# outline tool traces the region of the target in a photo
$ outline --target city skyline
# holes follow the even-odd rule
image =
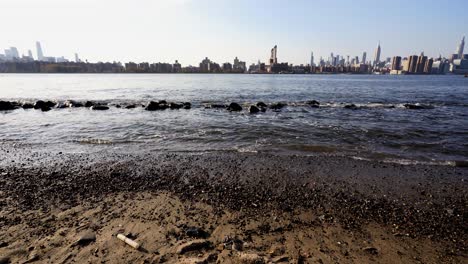
[[[75,53],[75,61],[71,61],[62,56],[58,57],[45,56],[40,41],[36,42],[36,58],[33,57],[31,49],[27,54],[20,57],[17,47],[5,48],[5,54],[0,54],[0,72],[7,73],[24,72],[35,73],[262,73],[289,73],[306,74],[322,73],[387,74],[444,74],[448,73],[463,74],[468,74],[468,54],[464,54],[465,38],[464,36],[457,47],[455,52],[446,57],[430,58],[421,52],[419,56],[413,54],[406,57],[396,56],[388,57],[384,60],[381,59],[381,46],[380,40],[375,50],[373,61],[367,60],[367,52],[363,52],[361,59],[357,56],[351,59],[349,55],[343,56],[332,52],[326,60],[321,57],[317,64],[315,64],[313,51],[310,55],[310,63],[297,65],[286,62],[278,61],[278,46],[276,45],[270,50],[270,58],[265,63],[259,60],[247,67],[247,63],[236,56],[232,63],[226,62],[220,64],[206,57],[196,66],[191,65],[183,66],[177,59],[173,64],[165,62],[107,62],[89,63],[80,59],[77,53]]]
[[[319,62],[315,63],[314,51],[311,51],[309,62],[304,64],[294,64],[297,65],[309,65],[313,66],[328,63],[332,65],[343,64],[363,64],[376,65],[382,62],[390,63],[389,59],[391,59],[397,56],[410,59],[415,54],[406,54],[409,56],[399,54],[395,54],[390,56],[385,59],[381,56],[382,49],[381,48],[381,43],[379,40],[373,56],[369,61],[367,55],[367,51],[363,52],[361,58],[357,55],[350,60],[350,55],[334,54],[332,51],[330,56],[324,58],[321,56]],[[10,57],[10,59],[15,58],[21,58],[32,61],[57,62],[77,62],[88,61],[87,59],[81,60],[77,52],[73,53],[73,57],[67,58],[63,56],[58,57],[50,56],[45,56],[40,41],[36,41],[35,44],[36,47],[35,54],[29,49],[25,52],[21,52],[14,46],[4,49],[4,54],[1,53],[2,49],[0,46],[0,60]],[[427,56],[433,58],[462,59],[464,54],[465,41],[465,37],[464,35],[453,53],[445,54],[439,54],[439,56]],[[278,63],[277,58],[277,44],[271,51],[270,58],[265,61],[270,65],[274,56],[274,63]],[[111,61],[98,61],[101,62],[118,62],[122,63],[129,62],[141,63],[150,61],[137,61],[133,60],[127,61],[121,61],[113,60]],[[193,64],[186,64],[186,66],[194,66],[199,63]],[[179,63],[179,59],[175,59],[176,63]],[[420,54],[425,55],[424,50]],[[256,61],[260,62],[263,60],[259,59]],[[236,61],[239,56],[235,56]],[[205,60],[209,58],[206,56]],[[458,56],[455,58],[452,56]],[[229,62],[230,60],[225,61]]]
[[[417,54],[423,51],[430,57],[446,56],[454,52],[453,40],[458,39],[467,33],[463,25],[468,24],[468,20],[463,12],[468,5],[465,1],[450,1],[442,3],[427,3],[423,1],[404,2],[405,8],[399,8],[397,3],[377,3],[365,0],[358,5],[344,1],[294,1],[286,3],[279,1],[260,1],[255,4],[244,0],[233,2],[201,0],[152,1],[140,0],[136,6],[129,0],[107,1],[73,0],[65,2],[54,0],[33,1],[29,0],[6,0],[2,4],[5,11],[0,18],[0,23],[7,25],[0,39],[1,49],[13,46],[24,52],[31,48],[31,44],[38,40],[46,47],[45,53],[56,56],[63,55],[71,60],[76,53],[92,62],[103,61],[179,61],[185,65],[195,65],[207,55],[215,61],[230,61],[236,56],[241,56],[245,61],[252,62],[259,60],[266,61],[269,57],[263,51],[275,43],[282,48],[281,60],[296,64],[307,64],[311,61],[309,55],[312,50],[315,58],[326,57],[332,52],[351,57],[360,56],[365,51],[372,56],[379,39],[382,44],[382,59],[396,55]],[[19,12],[28,19],[13,23]],[[390,19],[396,12],[400,16],[399,20]],[[421,15],[419,10],[424,4],[425,12]],[[50,9],[49,15],[43,16],[44,11]]]

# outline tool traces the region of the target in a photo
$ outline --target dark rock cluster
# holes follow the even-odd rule
[[[146,105],[145,110],[149,111],[153,111],[169,109],[173,110],[182,109],[191,109],[191,107],[192,107],[190,102],[178,103],[173,102],[169,103],[168,102],[164,100],[161,100],[157,102],[155,101],[151,101]]]
[[[98,102],[88,101],[82,102],[71,100],[60,102],[39,100],[33,103],[28,102],[22,103],[11,101],[0,101],[0,111],[7,111],[21,108],[26,109],[35,109],[45,111],[43,112],[49,111],[55,108],[59,109],[85,107],[94,110],[107,110],[114,106],[115,108],[132,109],[142,106],[146,111],[156,111],[169,109],[174,110],[185,109],[187,110],[192,108],[192,103],[188,102],[168,102],[165,100],[151,101],[144,105],[136,104],[110,104],[103,102]],[[261,102],[249,105],[235,102],[228,103],[230,104],[214,103],[205,105],[205,108],[210,109],[224,109],[231,112],[241,112],[246,108],[248,113],[255,114],[265,112],[269,109],[275,112],[279,112],[289,104],[282,102],[276,102],[268,104]],[[412,110],[433,109],[435,106],[417,103],[406,103],[402,107]],[[304,102],[300,102],[298,105],[303,106],[308,106],[311,108],[320,108],[321,106],[320,102],[316,100],[309,100]],[[351,103],[347,104],[342,103],[342,108],[351,110],[370,109],[366,106],[360,106]],[[394,104],[389,106],[385,108],[395,108]],[[292,106],[297,105],[293,103]]]

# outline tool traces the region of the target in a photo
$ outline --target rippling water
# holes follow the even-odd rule
[[[112,108],[107,111],[92,111],[86,108],[55,109],[48,112],[20,109],[0,113],[0,142],[12,142],[37,145],[42,150],[58,148],[68,151],[89,151],[93,149],[112,148],[124,151],[152,150],[157,151],[235,151],[289,153],[312,155],[323,153],[395,161],[443,162],[468,159],[468,79],[460,76],[419,76],[283,75],[64,75],[13,75],[0,75],[0,100],[33,101],[38,99],[57,100],[92,100],[113,105],[118,104],[145,103],[150,100],[189,101],[194,107],[190,110],[170,110],[150,112],[140,107],[133,109]],[[267,103],[286,102],[288,106],[277,112],[269,110],[265,113],[252,115],[245,111],[232,113],[222,109],[206,109],[204,105],[212,103],[228,103],[234,101],[246,106],[259,101]],[[411,110],[404,107],[404,103],[421,103],[429,109]],[[321,102],[320,108],[313,108],[303,103],[308,100],[317,100]],[[358,110],[345,109],[343,105],[352,103],[358,106]]]

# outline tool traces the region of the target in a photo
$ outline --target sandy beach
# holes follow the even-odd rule
[[[0,263],[286,263],[462,263],[466,261],[466,227],[467,169],[463,167],[395,164],[351,159],[346,157],[271,155],[256,153],[221,153],[183,154],[157,153],[119,154],[105,151],[89,154],[32,151],[29,147],[4,144],[1,149],[0,176]],[[141,245],[138,251],[116,238],[116,234],[123,234]]]

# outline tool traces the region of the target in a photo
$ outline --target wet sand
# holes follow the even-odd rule
[[[468,169],[462,167],[395,164],[351,159],[346,157],[269,155],[260,153],[224,153],[182,154],[141,152],[137,154],[121,154],[107,150],[85,154],[54,151],[38,151],[33,147],[3,144],[0,148],[0,263],[22,263],[30,261],[41,263],[266,263],[462,263],[467,261],[466,241],[467,185]],[[140,250],[135,250],[115,237],[120,232],[141,244]]]

